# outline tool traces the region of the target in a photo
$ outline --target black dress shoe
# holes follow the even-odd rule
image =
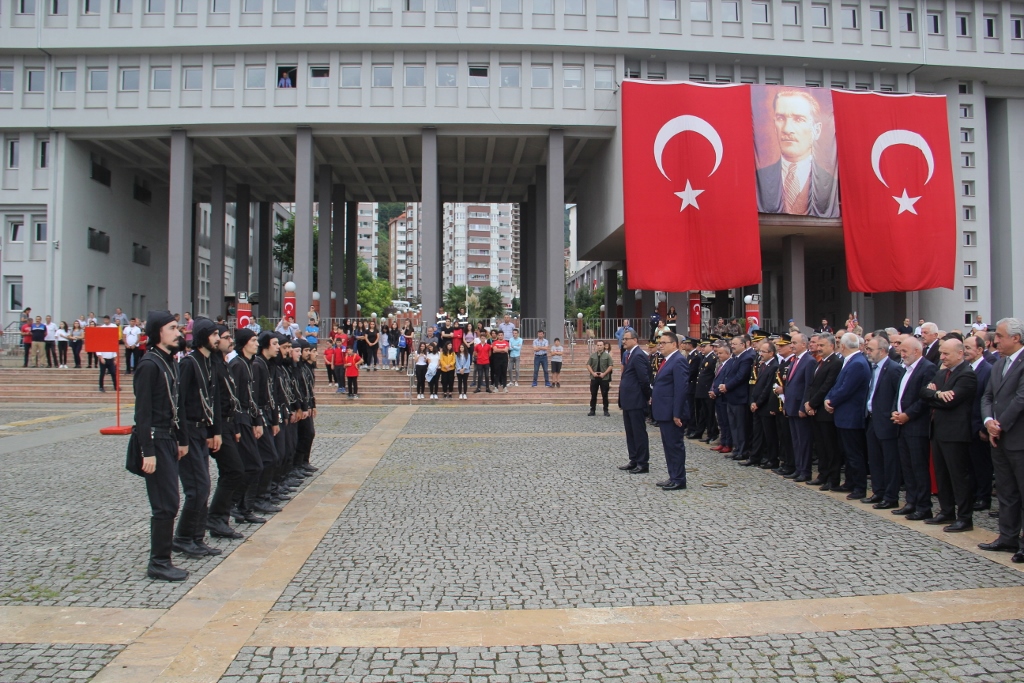
[[[941,513],[933,517],[925,522],[926,524],[933,525],[937,525],[946,524],[955,520],[955,515],[950,513]]]
[[[201,558],[210,555],[203,547],[197,546],[193,538],[181,537],[173,537],[172,546],[174,551],[188,556],[194,558]]]
[[[964,532],[973,530],[973,524],[972,520],[966,519],[960,519],[943,528],[943,532]]]
[[[644,467],[638,466],[634,468],[627,471],[631,474],[641,474],[649,472],[649,467]]]
[[[1017,551],[1010,560],[1014,563],[1020,564],[1024,564],[1024,551]]]
[[[807,483],[812,486],[820,486],[826,483],[825,481],[819,477],[815,477]]]
[[[920,511],[909,514],[905,517],[907,520],[914,521],[923,521],[927,520],[932,519],[933,515],[930,511]]]
[[[892,510],[892,514],[897,515],[908,515],[914,513],[914,507],[908,504],[904,505],[904,506],[894,510]]]
[[[779,467],[772,469],[772,472],[776,474],[781,476],[785,476],[793,473],[793,471],[788,469],[784,467]]]
[[[626,463],[628,464],[622,466],[618,466],[617,469],[625,471],[628,471],[633,469],[638,466],[634,463]]]
[[[883,498],[880,494],[875,494],[870,497],[861,498],[860,502],[864,504],[873,504],[877,503],[882,502]]]
[[[1003,544],[997,540],[990,543],[979,543],[978,547],[983,550],[988,551],[999,551],[1019,553],[1018,547],[1008,544]]]
[[[657,486],[663,488],[672,484],[671,480],[664,480],[656,483]]]
[[[832,490],[831,484],[825,483],[819,486],[819,490],[827,492]],[[813,480],[812,482],[808,482],[809,485],[813,484]]]
[[[738,465],[746,467],[755,466],[759,465],[758,464],[757,462],[753,462],[749,460],[742,460],[737,463]]]
[[[973,506],[973,510],[977,511],[988,510],[991,508],[991,501],[986,502],[980,500],[975,502]]]
[[[866,495],[866,491],[856,491],[856,490],[849,493],[846,497],[847,500],[860,500]]]
[[[766,462],[764,463],[760,463],[759,467],[762,469],[767,470],[772,470],[776,469],[776,465]]]
[[[794,471],[783,475],[785,479],[795,480],[801,476]],[[808,481],[808,477],[803,477],[801,481]]]
[[[800,475],[793,478],[793,481],[797,483],[803,483],[808,482],[809,478],[804,475]]]
[[[853,487],[847,484],[840,484],[842,485],[832,487],[832,491],[847,493],[854,491]]]
[[[887,501],[883,500],[879,502],[872,505],[873,509],[893,509],[898,507],[899,503],[896,501]]]
[[[991,518],[997,518],[999,515],[998,511],[989,510],[988,515]]]
[[[686,483],[669,483],[669,485],[661,487],[663,491],[667,491],[682,490],[687,488]]]
[[[594,416],[596,415],[595,410],[591,409],[587,414],[587,416]]]

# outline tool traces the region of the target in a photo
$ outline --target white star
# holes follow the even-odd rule
[[[909,197],[905,188],[901,197],[892,196],[894,200],[896,200],[899,205],[898,215],[907,212],[917,215],[917,212],[913,205],[922,197]]]
[[[687,207],[691,205],[698,209],[697,198],[705,190],[695,190],[693,189],[689,180],[687,180],[685,191],[673,193],[683,201],[679,212],[684,211]]]

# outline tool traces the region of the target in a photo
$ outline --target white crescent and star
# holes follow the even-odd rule
[[[924,137],[913,131],[902,129],[894,129],[885,132],[878,136],[872,146],[871,155],[871,163],[874,174],[884,186],[890,187],[881,174],[879,165],[882,153],[891,146],[898,145],[906,145],[916,148],[923,154],[928,166],[928,172],[924,185],[929,182],[934,172],[934,157],[931,149]],[[907,212],[918,215],[914,206],[922,197],[910,197],[905,187],[901,196],[892,196],[899,206],[897,215]]]
[[[722,140],[716,129],[704,119],[691,115],[683,115],[674,118],[665,123],[658,132],[654,144],[653,151],[655,160],[659,170],[666,179],[671,181],[663,166],[662,158],[664,149],[672,138],[684,132],[694,132],[703,137],[711,144],[715,152],[715,163],[708,177],[714,174],[722,161],[723,153],[723,145]],[[699,210],[697,198],[705,190],[694,189],[688,178],[684,191],[673,193],[683,201],[679,212],[683,212],[690,205]]]

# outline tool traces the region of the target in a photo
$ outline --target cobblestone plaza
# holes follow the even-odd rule
[[[14,407],[0,405],[0,500],[0,681],[229,681],[233,683],[360,681],[480,681],[488,683],[578,680],[653,681],[1020,681],[1024,673],[1024,574],[1007,553],[983,553],[975,544],[993,539],[993,521],[981,512],[975,532],[949,534],[750,468],[740,468],[699,444],[688,443],[688,490],[665,493],[653,485],[666,474],[659,439],[652,431],[652,472],[633,476],[615,469],[625,461],[621,417],[585,417],[585,408],[544,405],[505,407],[337,406],[320,411],[312,462],[322,469],[263,527],[241,525],[245,541],[213,540],[225,554],[204,560],[176,559],[192,576],[180,585],[145,580],[148,506],[142,484],[123,470],[124,438],[97,435],[114,417],[111,408],[86,405]]]

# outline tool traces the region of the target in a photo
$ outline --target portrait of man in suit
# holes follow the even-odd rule
[[[834,130],[831,125],[831,98],[829,91],[781,86],[752,86],[757,172],[757,188],[758,210],[765,213],[779,213],[831,218],[839,217],[837,171]]]

